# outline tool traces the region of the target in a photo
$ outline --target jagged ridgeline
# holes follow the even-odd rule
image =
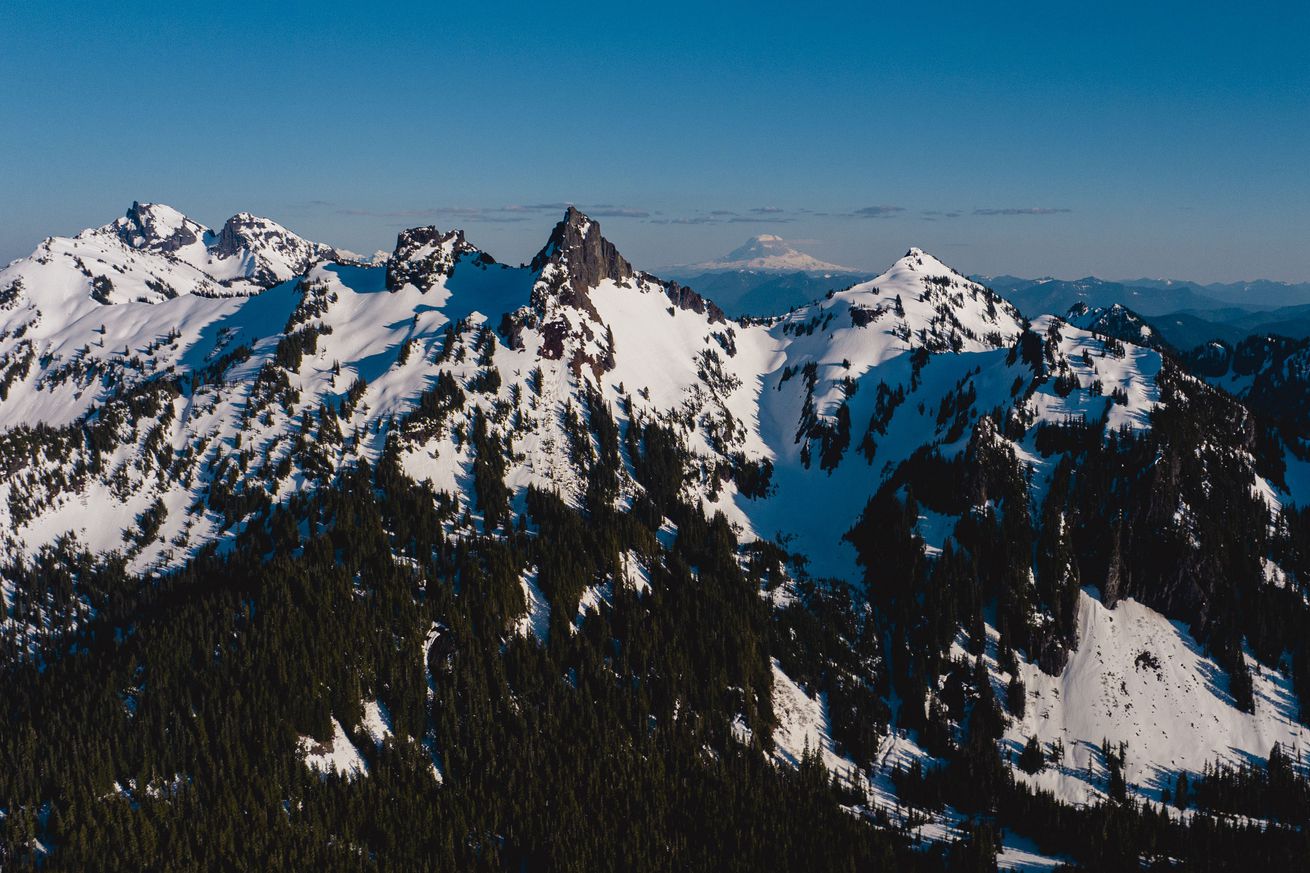
[[[635,269],[584,215],[570,208],[529,265],[505,266],[452,230],[406,229],[390,257],[367,262],[243,213],[215,232],[164,206],[135,203],[124,219],[70,238],[52,238],[0,272],[0,646],[0,866],[54,869],[987,869],[1033,862],[1120,870],[1142,860],[1221,868],[1234,859],[1284,868],[1308,851],[1302,700],[1310,690],[1305,420],[1261,393],[1223,385],[1215,354],[1178,357],[1127,311],[1025,319],[1007,301],[915,248],[884,273],[776,317],[733,320],[693,290]]]

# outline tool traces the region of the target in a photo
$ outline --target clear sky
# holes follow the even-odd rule
[[[1310,280],[1310,17],[1304,3],[787,3],[161,3],[4,0],[0,19],[0,261],[27,254],[42,237],[109,222],[136,200],[165,202],[212,226],[240,209],[268,215],[306,236],[363,252],[392,247],[398,228],[415,225],[463,226],[472,241],[506,262],[526,259],[542,244],[563,201],[590,211],[629,258],[643,268],[710,259],[757,233],[778,233],[820,258],[863,268],[881,267],[914,244],[968,272],[1028,275]]]

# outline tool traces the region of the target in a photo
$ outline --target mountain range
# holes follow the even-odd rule
[[[1310,356],[1294,341],[1184,353],[1094,281],[1059,315],[1029,311],[1054,289],[973,280],[916,247],[874,277],[840,273],[764,236],[694,274],[807,276],[823,293],[737,318],[759,285],[729,303],[630,264],[588,216],[570,206],[528,264],[503,265],[456,230],[406,228],[383,262],[365,261],[243,212],[214,231],[163,205],[134,203],[125,217],[70,238],[50,238],[0,272],[0,667],[9,704],[0,725],[6,861],[64,869],[144,869],[190,858],[193,866],[427,869],[690,868],[959,869],[1295,864],[1306,848],[1310,790],[1303,762],[1310,677],[1310,403]]]
[[[1159,322],[1155,328],[1168,334],[1176,347],[1189,349],[1215,338],[1234,343],[1251,334],[1272,333],[1294,337],[1310,335],[1310,283],[1289,283],[1266,280],[1211,284],[1165,279],[1106,280],[1091,276],[1073,281],[1050,278],[1028,279],[1006,275],[972,277],[1006,297],[1028,317],[1065,312],[1078,303],[1097,309],[1121,305]],[[662,268],[660,273],[692,287],[719,303],[729,315],[768,315],[804,305],[830,291],[872,278],[867,272],[818,260],[777,235],[761,234],[719,259],[690,265]]]
[[[1075,304],[1084,303],[1093,307],[1104,307],[1119,303],[1148,316],[1156,316],[1183,311],[1193,311],[1201,315],[1217,310],[1234,309],[1248,313],[1258,310],[1271,310],[1310,303],[1310,283],[1287,283],[1259,280],[1248,282],[1203,284],[1187,281],[1146,279],[1111,281],[1091,276],[1073,281],[1050,278],[1026,279],[1005,275],[976,278],[1006,296],[1027,313],[1063,312]]]

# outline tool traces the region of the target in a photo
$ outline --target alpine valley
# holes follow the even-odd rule
[[[0,869],[69,870],[686,870],[1297,869],[1310,854],[1310,512],[1310,366],[1304,341],[1272,338],[1179,351],[1123,306],[1028,313],[916,247],[880,274],[775,315],[733,319],[700,292],[633,267],[583,213],[569,207],[529,265],[505,266],[454,230],[406,229],[385,261],[367,262],[244,212],[212,230],[163,205],[136,203],[115,223],[44,243],[0,272]],[[813,279],[835,265],[785,262]]]

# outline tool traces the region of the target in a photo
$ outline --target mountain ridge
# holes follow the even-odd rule
[[[272,231],[220,257],[180,214],[137,205],[115,230],[50,240],[0,272],[0,582],[4,581],[6,665],[73,663],[94,645],[118,666],[116,647],[137,645],[118,628],[178,620],[152,597],[191,598],[185,579],[264,572],[243,615],[271,611],[330,645],[282,702],[260,696],[286,741],[267,750],[340,788],[388,779],[387,755],[398,754],[425,792],[468,781],[466,740],[439,715],[500,692],[454,693],[488,664],[543,694],[622,693],[647,739],[703,722],[688,746],[804,774],[814,761],[845,779],[860,820],[915,796],[908,774],[987,765],[988,778],[952,778],[952,804],[915,811],[937,828],[957,828],[985,785],[1015,803],[1037,788],[1067,806],[1159,802],[1180,771],[1199,779],[1211,760],[1233,762],[1310,742],[1297,702],[1307,689],[1299,594],[1310,583],[1299,508],[1310,495],[1296,434],[1198,376],[1124,307],[1026,319],[1014,303],[915,247],[879,274],[770,317],[731,319],[701,294],[633,267],[582,212],[567,210],[530,264],[502,265],[455,230],[406,228],[383,264],[366,264]],[[362,676],[327,615],[355,633],[383,633]],[[148,713],[154,683],[126,676],[116,687]],[[243,260],[234,295],[217,293],[215,275]],[[1029,771],[1012,763],[1031,741],[1046,763]],[[175,294],[133,295],[166,276]],[[184,754],[165,778],[204,766]],[[1132,756],[1103,752],[1104,741],[1133,743]],[[517,688],[497,718],[515,719]],[[304,271],[256,289],[295,263]],[[131,733],[136,715],[106,729]]]

